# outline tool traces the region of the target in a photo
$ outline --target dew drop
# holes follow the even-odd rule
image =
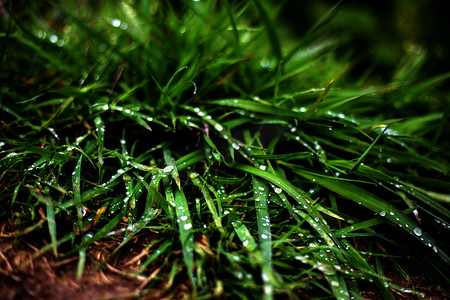
[[[183,226],[185,230],[188,230],[192,228],[192,224],[190,223],[185,223],[187,224],[183,224],[185,225]]]
[[[163,170],[164,172],[168,172],[167,173],[172,171],[173,170],[173,166],[166,166]]]
[[[385,211],[381,211],[380,214],[380,216],[384,217],[386,214],[386,212]]]
[[[335,281],[331,281],[330,284],[335,287],[338,287],[339,286],[339,282]]]
[[[421,236],[422,234],[422,232],[420,228],[419,227],[415,227],[413,231],[416,236]]]
[[[118,27],[121,25],[121,21],[117,19],[113,19],[111,23],[112,25],[113,26],[117,28]]]
[[[54,43],[58,42],[58,37],[56,35],[52,35],[50,36],[50,40],[53,44]]]

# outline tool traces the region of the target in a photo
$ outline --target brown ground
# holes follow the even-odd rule
[[[150,268],[152,272],[140,277],[129,277],[138,269],[143,246],[152,239],[151,235],[137,237],[134,243],[116,260],[112,260],[98,271],[96,266],[117,246],[116,242],[107,241],[99,243],[89,249],[86,266],[82,279],[76,279],[77,257],[56,260],[50,252],[40,255],[38,249],[30,243],[28,237],[15,238],[17,230],[6,222],[0,222],[0,300],[25,299],[123,299],[182,299],[184,295],[188,294],[188,287],[183,284],[177,284],[168,288],[166,277],[156,263]],[[394,291],[396,299],[448,299],[448,295],[437,284],[431,284],[418,275],[411,273],[409,282],[396,272],[387,268],[386,276],[392,279],[394,284],[419,291],[425,294],[424,298]],[[373,286],[361,284],[362,295],[364,299],[383,299]],[[156,284],[150,284],[155,278],[159,278]]]
[[[136,237],[134,242],[130,241],[131,246],[124,250],[118,260],[109,260],[101,269],[97,270],[99,263],[105,259],[119,243],[111,241],[97,243],[88,250],[86,261],[86,267],[81,280],[76,278],[78,258],[56,259],[50,251],[40,254],[38,249],[29,242],[29,236],[16,238],[17,232],[14,227],[9,225],[5,222],[0,222],[0,300],[25,299],[62,299],[66,300],[75,299],[167,299],[182,298],[184,294],[188,293],[188,288],[182,284],[169,288],[162,278],[167,278],[156,265],[148,268],[152,271],[144,276],[133,277],[129,274],[135,274],[141,262],[139,258],[143,248],[152,237],[150,235],[145,237]],[[159,276],[158,283],[152,288],[148,288],[150,281],[154,279]]]

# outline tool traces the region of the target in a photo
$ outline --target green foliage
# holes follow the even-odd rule
[[[427,262],[425,268],[437,274],[443,285],[450,282],[447,238],[450,227],[448,161],[448,96],[437,87],[449,77],[449,72],[417,83],[415,77],[425,57],[407,55],[387,84],[372,86],[346,73],[352,61],[336,57],[334,49],[340,45],[339,37],[324,37],[320,35],[340,7],[335,5],[301,40],[282,35],[288,28],[276,25],[282,5],[263,1],[210,1],[105,1],[99,10],[54,2],[16,7],[12,0],[5,5],[6,15],[1,17],[0,152],[0,213],[26,232],[39,231],[47,242],[40,251],[52,250],[57,258],[63,244],[70,244],[66,256],[79,254],[78,276],[82,276],[89,246],[97,241],[121,236],[120,246],[111,253],[116,256],[137,233],[159,232],[155,242],[148,245],[139,273],[146,274],[154,260],[170,275],[169,287],[180,274],[188,275],[191,295],[239,298],[312,297],[361,298],[358,283],[372,281],[384,297],[393,298],[391,290],[407,291],[391,283],[382,270],[382,261],[395,260],[399,250],[419,249],[408,253],[412,264]],[[148,286],[166,280],[160,274]],[[173,253],[181,249],[182,258]]]

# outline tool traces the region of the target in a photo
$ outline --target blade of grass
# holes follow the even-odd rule
[[[304,121],[310,119],[316,112],[319,106],[326,97],[328,94],[330,90],[333,83],[334,83],[334,78],[327,86],[317,99],[310,107],[305,113],[301,114],[299,119]]]
[[[364,161],[368,154],[372,149],[378,141],[380,138],[389,127],[391,124],[389,123],[380,133],[365,151],[360,157],[354,165],[349,171],[349,173],[350,173],[357,169],[362,162]]]
[[[76,279],[81,279],[84,271],[86,260],[86,251],[85,249],[81,249],[80,251],[79,249],[79,257],[76,276],[78,278]]]
[[[267,183],[263,180],[255,176],[252,177],[253,185],[253,191],[255,199],[255,203],[257,223],[259,239],[259,243],[261,251],[261,259],[263,263],[262,268],[262,276],[264,288],[264,299],[273,299],[273,279],[271,275],[274,273],[272,266],[272,241],[271,224],[268,205],[269,195]]]
[[[224,230],[222,226],[221,219],[219,215],[216,207],[213,200],[210,195],[209,192],[205,186],[202,182],[199,174],[195,172],[190,172],[189,177],[194,185],[200,189],[203,195],[205,201],[214,221],[214,223],[218,230],[223,234],[224,234]]]
[[[266,171],[256,168],[252,166],[236,163],[231,166],[237,169],[250,173],[265,179],[269,181],[273,184],[285,191],[298,202],[302,207],[311,217],[307,219],[308,223],[321,235],[328,245],[333,246],[339,243],[337,241],[334,237],[328,226],[324,222],[323,218],[311,204],[312,201],[309,198],[303,191],[301,191],[286,180],[280,177]]]
[[[450,262],[449,258],[442,250],[438,248],[434,240],[408,217],[395,207],[370,192],[348,182],[341,181],[325,178],[321,176],[317,176],[298,170],[294,170],[294,172],[305,178],[310,180],[344,197],[362,205],[386,218],[403,229],[422,243],[426,245],[431,245],[433,249],[446,263]]]
[[[103,160],[104,144],[104,138],[105,126],[103,121],[101,117],[97,116],[94,120],[96,127],[97,136],[98,152],[98,159],[99,167],[103,166],[104,162]],[[101,169],[99,169],[99,172],[101,172]]]
[[[82,231],[83,225],[82,221],[83,215],[83,210],[81,198],[81,172],[82,156],[80,155],[74,170],[72,173],[72,179],[73,195],[74,193],[73,199],[75,206],[77,218],[77,224],[78,230]]]
[[[47,216],[46,214],[48,226],[52,247],[52,249],[55,256],[56,258],[58,254],[57,249],[57,233],[55,215],[55,209],[54,211],[52,200],[48,197],[49,203],[46,204],[46,210]]]

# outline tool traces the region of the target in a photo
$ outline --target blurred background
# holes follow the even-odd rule
[[[371,1],[344,0],[340,2],[336,0],[320,0],[318,1],[286,1],[281,13],[285,23],[299,35],[302,35],[333,6],[339,3],[339,11],[331,22],[331,26],[327,26],[323,34],[339,37],[343,36],[348,38],[342,48],[351,49],[355,64],[352,70],[354,76],[358,76],[368,68],[372,68],[373,75],[379,75],[386,79],[391,78],[392,74],[405,55],[417,56],[422,54],[425,58],[418,79],[425,79],[433,75],[449,71],[450,28],[449,13],[445,8],[449,1],[441,0],[393,0]]]

